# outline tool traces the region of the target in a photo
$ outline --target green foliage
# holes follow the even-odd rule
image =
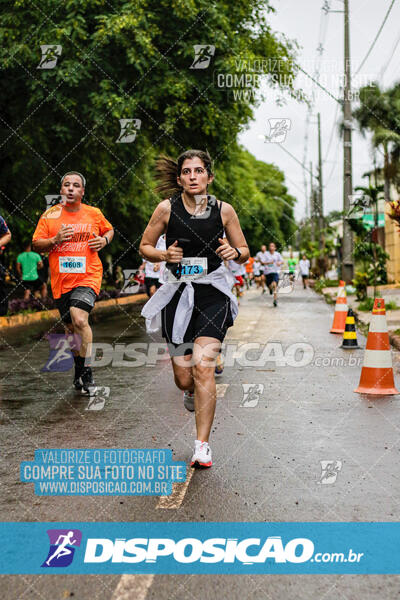
[[[12,251],[19,248],[23,239],[30,237],[45,206],[44,194],[58,194],[61,175],[68,170],[79,170],[87,176],[87,201],[100,207],[116,228],[117,234],[111,248],[115,262],[138,263],[137,249],[145,225],[160,198],[154,193],[153,167],[156,156],[163,152],[175,156],[189,147],[207,148],[215,159],[216,183],[210,191],[235,205],[254,252],[260,243],[272,239],[281,244],[290,243],[294,230],[292,207],[295,201],[287,192],[282,174],[275,166],[262,164],[237,146],[237,137],[252,117],[256,100],[251,96],[239,101],[215,86],[215,73],[237,70],[237,60],[271,59],[266,77],[270,87],[279,87],[273,76],[293,76],[294,44],[272,32],[268,20],[272,8],[267,0],[238,0],[234,3],[184,0],[69,0],[63,2],[16,0],[0,6],[0,35],[3,84],[0,91],[2,165],[0,169],[1,209],[13,232]],[[213,44],[217,48],[209,69],[191,69],[194,44]],[[133,143],[116,143],[120,131],[119,118],[141,119],[141,127]],[[60,44],[62,52],[54,69],[38,69],[42,44]],[[290,93],[293,89],[290,82],[286,87]]]
[[[396,310],[400,308],[395,301],[388,301],[385,306],[386,310]]]
[[[370,297],[367,297],[362,300],[358,306],[358,310],[365,312],[371,312],[373,308],[374,303],[374,299]]]
[[[318,293],[321,293],[323,288],[330,287],[338,287],[340,281],[336,280],[323,279],[322,277],[315,281],[314,288]]]
[[[356,271],[355,277],[353,279],[353,284],[356,289],[356,296],[358,300],[363,301],[367,298],[367,289],[369,282],[369,276],[367,272],[361,271]]]
[[[354,258],[362,263],[363,267],[363,272],[366,274],[368,285],[379,284],[387,284],[386,261],[389,257],[389,256],[380,245],[367,241],[356,240],[354,252]]]

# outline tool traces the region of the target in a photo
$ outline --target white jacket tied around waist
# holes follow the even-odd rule
[[[153,333],[161,330],[161,311],[171,300],[181,283],[185,283],[185,288],[182,293],[176,309],[173,326],[172,339],[173,343],[178,344],[183,343],[183,339],[193,312],[194,304],[194,289],[191,282],[182,282],[179,281],[170,283],[164,283],[148,301],[142,309],[141,314],[146,320],[146,329],[147,333]],[[231,312],[234,321],[238,313],[238,305],[236,297],[232,294],[231,289],[235,282],[235,278],[222,263],[216,270],[195,280],[194,283],[199,284],[210,284],[230,298],[231,306]]]

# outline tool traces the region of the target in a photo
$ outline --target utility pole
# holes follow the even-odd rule
[[[319,244],[319,249],[322,250],[325,244],[323,236],[322,231],[324,227],[323,210],[323,189],[322,166],[321,136],[320,112],[318,115],[318,177],[319,182],[318,199],[318,222]]]
[[[309,168],[310,174],[310,212],[311,234],[311,239],[313,243],[315,240],[315,210],[314,195],[313,172],[313,168],[311,160],[310,163],[310,170]]]
[[[343,175],[343,231],[342,254],[342,268],[341,273],[342,279],[349,283],[353,278],[354,273],[353,256],[353,235],[347,217],[349,211],[350,201],[349,197],[352,193],[352,143],[351,139],[352,123],[351,98],[350,48],[349,35],[349,0],[344,0],[344,74],[345,78],[344,85],[344,94],[343,107],[344,123],[343,148],[344,152]]]

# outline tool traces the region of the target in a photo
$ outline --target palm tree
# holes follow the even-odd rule
[[[372,133],[372,142],[374,149],[378,149],[382,152],[384,161],[383,171],[384,181],[384,196],[386,201],[390,201],[390,183],[394,176],[398,171],[398,157],[400,154],[400,87],[398,84],[391,89],[386,91],[382,91],[376,82],[369,86],[363,87],[359,90],[360,98],[360,106],[353,111],[353,115],[358,122],[362,135],[368,131]]]

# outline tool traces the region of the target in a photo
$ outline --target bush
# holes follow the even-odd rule
[[[340,281],[336,280],[330,280],[322,278],[320,278],[315,281],[314,288],[318,293],[321,293],[322,289],[326,287],[338,287]]]
[[[386,311],[387,310],[396,310],[400,308],[395,301],[390,301],[385,304]]]
[[[370,297],[368,297],[363,300],[360,303],[358,307],[359,310],[361,311],[368,312],[372,311],[374,303],[374,299]]]

